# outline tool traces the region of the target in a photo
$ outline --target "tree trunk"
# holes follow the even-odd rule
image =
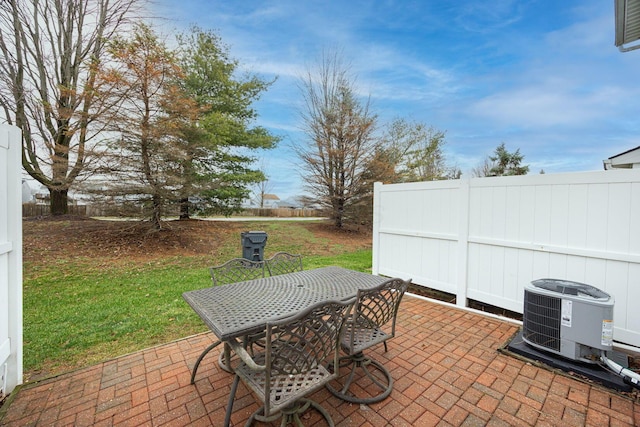
[[[50,193],[50,209],[52,215],[63,215],[68,214],[68,189],[49,189]]]
[[[161,230],[162,226],[161,225],[162,208],[162,204],[159,196],[155,195],[152,198],[152,209],[151,218],[152,228],[157,231]]]
[[[190,219],[189,208],[189,203],[188,198],[184,198],[180,199],[180,212],[179,219],[181,220],[185,220]]]
[[[344,204],[341,200],[335,208],[334,206],[334,223],[335,227],[341,229],[343,226],[344,208]]]

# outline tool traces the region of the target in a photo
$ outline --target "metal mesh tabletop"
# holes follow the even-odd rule
[[[358,289],[373,287],[387,280],[387,278],[336,267],[326,267],[317,269],[303,271],[185,292],[183,296],[186,301],[220,339],[224,340],[245,335],[262,326],[268,321],[292,315],[307,307],[319,302],[333,300],[344,300],[355,297]]]

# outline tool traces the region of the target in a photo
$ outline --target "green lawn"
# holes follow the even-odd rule
[[[108,359],[154,345],[164,343],[207,330],[206,326],[184,301],[181,294],[186,291],[211,285],[207,267],[212,264],[209,256],[198,255],[163,258],[145,262],[109,262],[108,257],[98,260],[79,257],[46,262],[25,262],[24,285],[24,359],[25,378],[30,379],[45,377]],[[308,244],[321,244],[330,247],[328,256],[304,255],[304,268],[308,269],[331,265],[337,265],[361,271],[371,271],[371,250],[361,250],[350,252],[325,240],[316,240],[293,222],[270,224],[268,231],[270,252],[281,250],[305,254],[304,241]],[[234,238],[220,249],[220,258],[238,256],[238,239]]]

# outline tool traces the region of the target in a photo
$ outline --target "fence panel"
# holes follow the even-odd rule
[[[20,163],[21,145],[21,135],[18,129],[12,126],[0,125],[0,398],[9,393],[22,381],[22,225],[20,212],[21,196],[21,176]]]
[[[492,178],[478,178],[462,180],[388,185],[376,184],[374,191],[374,273],[392,276],[411,277],[415,283],[431,288],[456,294],[458,305],[465,305],[471,299],[521,313],[523,309],[524,285],[532,280],[549,277],[588,283],[604,290],[615,297],[614,319],[616,340],[640,347],[640,311],[635,306],[640,299],[640,287],[637,282],[640,270],[640,224],[637,218],[640,207],[640,171],[627,170]]]
[[[374,224],[374,269],[380,274],[390,276],[406,276],[409,272],[414,282],[435,289],[456,294],[457,288],[458,262],[457,258],[459,201],[457,196],[460,181],[443,181],[434,186],[432,182],[384,186],[375,184],[375,201]]]

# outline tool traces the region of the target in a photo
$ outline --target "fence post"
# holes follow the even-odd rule
[[[380,195],[383,183],[379,182],[374,183],[373,205],[372,244],[372,274],[377,275],[379,271],[379,250],[380,212]]]
[[[22,137],[20,129],[14,126],[0,125],[0,156],[4,157],[0,161],[3,166],[0,170],[2,174],[0,193],[0,221],[4,222],[0,231],[0,389],[1,394],[8,394],[19,384],[23,382],[23,350],[22,259],[21,170],[21,160]]]
[[[460,185],[458,199],[458,211],[459,215],[458,234],[458,258],[457,263],[458,265],[457,280],[456,305],[466,307],[467,303],[468,256],[469,238],[470,202],[470,179],[460,179]]]

